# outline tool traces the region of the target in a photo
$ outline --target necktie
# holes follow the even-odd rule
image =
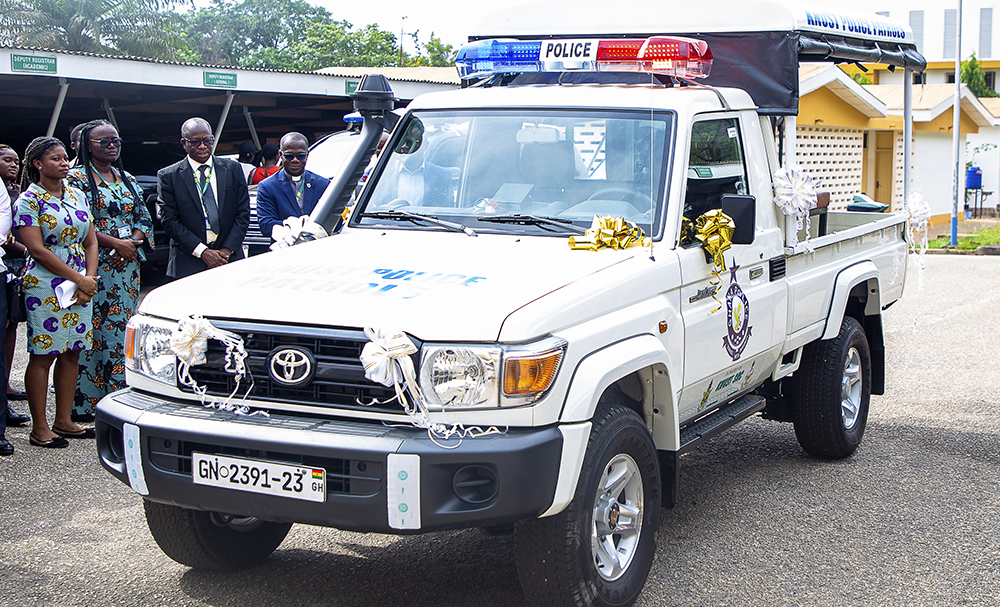
[[[203,205],[208,218],[209,226],[212,232],[219,234],[219,219],[217,202],[208,177],[208,171],[210,167],[206,164],[199,167],[200,176],[199,185]]]

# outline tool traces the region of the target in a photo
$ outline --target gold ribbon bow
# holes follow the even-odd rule
[[[602,248],[623,249],[634,245],[649,246],[649,239],[644,237],[644,231],[634,223],[628,221],[621,217],[614,218],[609,216],[605,217],[595,216],[591,226],[583,236],[570,236],[569,241],[570,249],[595,251]]]
[[[721,283],[720,273],[726,270],[725,260],[723,253],[731,247],[732,237],[735,227],[733,219],[718,209],[707,212],[698,217],[695,222],[695,238],[702,243],[702,248],[712,256],[714,266],[712,273],[714,277],[710,285],[716,288]],[[716,312],[721,308],[722,304],[713,291],[713,297],[718,305],[712,312]]]

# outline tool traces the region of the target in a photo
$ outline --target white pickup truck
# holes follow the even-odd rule
[[[148,294],[128,327],[128,389],[107,396],[97,409],[98,451],[104,468],[143,496],[149,528],[166,555],[193,568],[228,569],[258,563],[276,549],[294,523],[403,535],[472,527],[513,534],[519,575],[528,601],[542,605],[631,605],[651,569],[661,508],[674,506],[680,455],[751,415],[793,423],[801,448],[820,458],[847,458],[863,439],[871,394],[884,393],[882,311],[903,295],[906,215],[832,212],[789,244],[785,216],[773,203],[772,177],[779,165],[771,121],[744,90],[680,84],[708,66],[707,50],[686,40],[610,40],[616,53],[607,66],[596,52],[604,40],[555,40],[577,63],[545,64],[546,41],[479,41],[460,56],[460,70],[481,85],[417,98],[408,108],[340,233],[175,281]],[[231,348],[209,339],[205,363],[183,370],[171,341],[182,319],[196,315],[237,336],[247,371],[237,386]],[[387,387],[368,378],[360,358],[365,345],[396,333],[414,352],[386,360],[398,370],[410,363],[415,374]],[[648,238],[625,248],[573,249],[597,216],[633,222]],[[722,209],[736,222],[722,271],[692,234],[701,216]],[[655,45],[688,47],[684,71],[642,61],[635,51]],[[363,168],[379,135],[365,79],[357,94],[367,133],[356,157]],[[332,228],[345,197],[330,191],[312,219]],[[598,83],[568,84],[590,64],[597,65]],[[534,53],[535,70],[496,58]],[[627,46],[639,70],[615,71]],[[243,412],[202,406],[230,396]],[[330,189],[352,189],[357,174],[351,170]]]

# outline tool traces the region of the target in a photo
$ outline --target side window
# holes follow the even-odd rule
[[[685,202],[683,216],[693,224],[698,217],[708,211],[721,208],[722,196],[726,194],[747,194],[746,173],[738,120],[734,118],[699,121],[692,126],[690,153],[687,174]],[[690,240],[686,232],[682,237],[682,244],[689,244]]]

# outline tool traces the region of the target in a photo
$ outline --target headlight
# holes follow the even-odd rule
[[[480,346],[449,344],[424,344],[421,351],[420,374],[421,389],[430,403],[447,408],[461,408],[511,406],[528,404],[543,396],[551,386],[558,372],[567,343],[557,338],[547,338],[529,344],[510,346]]]
[[[422,351],[420,370],[421,389],[432,404],[455,407],[490,406],[498,406],[497,383],[497,376],[500,365],[500,348],[450,345],[432,346],[425,345]]]
[[[130,370],[144,376],[169,385],[176,385],[176,357],[170,346],[170,342],[176,323],[137,314],[129,320],[126,330],[125,351],[126,367]]]

